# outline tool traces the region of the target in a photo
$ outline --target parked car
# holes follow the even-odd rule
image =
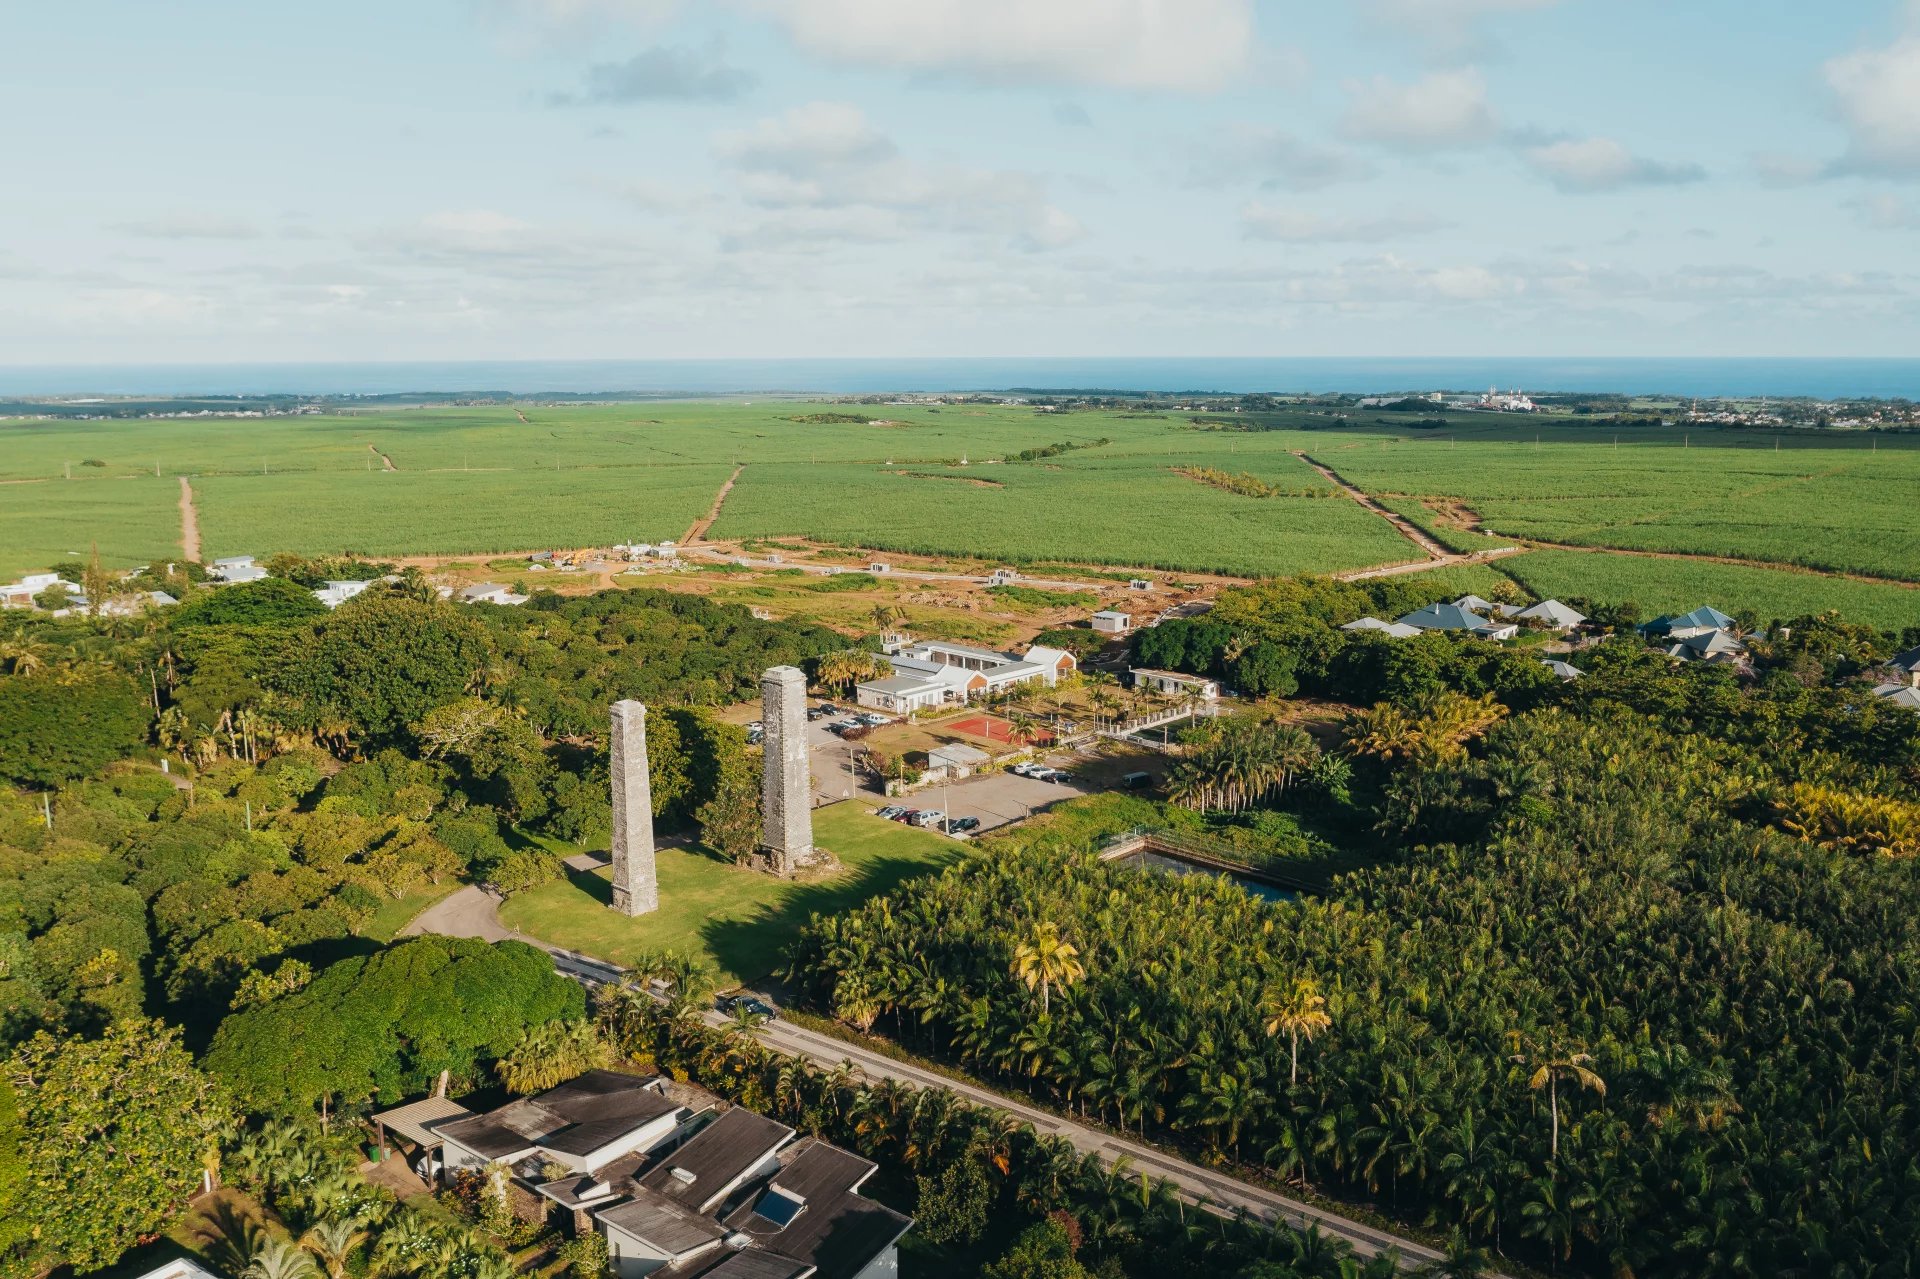
[[[830,702],[821,702],[817,709],[824,715],[836,715],[841,713],[841,708]]]
[[[817,706],[808,708],[806,712],[806,717],[809,722],[813,722],[826,717],[831,713],[826,708]]]
[[[1143,789],[1149,787],[1152,783],[1152,774],[1145,772],[1130,772],[1120,777],[1120,786],[1125,789]]]
[[[1072,783],[1074,779],[1072,774],[1064,770],[1056,769],[1047,769],[1042,779],[1051,783],[1063,785]]]
[[[875,816],[892,821],[904,814],[908,810],[902,806],[889,805],[876,810]]]
[[[918,824],[918,820],[921,814],[919,810],[907,808],[897,813],[894,820],[909,824]]]
[[[864,723],[873,727],[881,726],[892,722],[889,716],[871,712],[860,714],[857,718]]]
[[[756,720],[748,723],[746,727],[749,732],[760,732],[764,731],[764,721]]]
[[[1046,771],[1045,766],[1029,761],[1022,761],[1010,766],[1009,772],[1024,777],[1034,777]]]
[[[746,994],[735,994],[721,998],[718,1002],[718,1007],[721,1012],[731,1015],[742,1011],[755,1022],[763,1022],[777,1019],[777,1010],[756,997]]]
[[[944,822],[946,816],[943,810],[921,810],[914,815],[911,820],[914,825],[924,828],[940,828]]]
[[[947,827],[949,833],[968,833],[979,829],[981,823],[979,818],[972,816],[964,816],[949,820]]]

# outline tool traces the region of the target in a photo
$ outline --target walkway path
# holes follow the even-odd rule
[[[188,561],[199,562],[201,558],[201,540],[198,527],[194,496],[188,477],[181,475],[179,479],[179,507],[181,523],[181,542],[183,557]]]
[[[744,463],[739,463],[718,491],[709,509],[703,518],[695,521],[688,529],[681,540],[682,546],[694,544],[704,538],[708,530],[717,519],[724,503],[735,483],[744,469]]]
[[[845,1062],[870,1081],[893,1081],[925,1089],[945,1089],[977,1105],[1005,1112],[1043,1133],[1067,1139],[1077,1151],[1096,1156],[1108,1167],[1120,1164],[1168,1181],[1187,1202],[1226,1218],[1246,1214],[1264,1223],[1303,1229],[1312,1226],[1346,1241],[1364,1258],[1397,1248],[1404,1269],[1416,1269],[1442,1259],[1438,1251],[1299,1200],[1232,1178],[1140,1144],[1055,1115],[1008,1096],[887,1057],[868,1048],[776,1019],[754,1031],[770,1049],[831,1071]],[[619,981],[625,971],[604,961],[553,946],[505,928],[497,914],[499,899],[472,885],[431,906],[402,930],[402,935],[433,933],[492,941],[514,938],[548,951],[559,972],[591,984]],[[702,1019],[714,1028],[730,1027],[731,1018],[711,1010]]]

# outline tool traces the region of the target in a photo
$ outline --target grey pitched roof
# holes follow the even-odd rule
[[[1569,663],[1557,660],[1542,659],[1542,664],[1548,668],[1552,673],[1564,680],[1571,680],[1580,678],[1586,673]]]
[[[1915,647],[1899,654],[1890,659],[1888,665],[1909,672],[1920,670],[1920,647]]]
[[[1488,620],[1452,603],[1438,603],[1405,615],[1398,619],[1399,624],[1411,626],[1424,630],[1458,630],[1473,631],[1489,625]]]
[[[793,1128],[737,1106],[722,1113],[682,1146],[664,1155],[639,1181],[640,1185],[674,1201],[706,1211],[739,1178],[747,1174],[794,1135]]]
[[[768,1185],[802,1201],[804,1208],[783,1227],[756,1212],[758,1193],[728,1216],[727,1224],[770,1250],[817,1266],[823,1279],[850,1279],[911,1227],[911,1219],[857,1193],[857,1187],[875,1170],[875,1164],[811,1137],[790,1147]]]
[[[1367,616],[1345,624],[1340,628],[1349,631],[1376,631],[1395,638],[1409,638],[1419,633],[1418,628],[1399,622],[1387,622],[1371,616]]]
[[[1473,594],[1467,594],[1454,601],[1454,605],[1471,612],[1485,614],[1491,612],[1495,607],[1493,602]]]
[[[603,1070],[594,1070],[532,1097],[519,1099],[484,1115],[435,1126],[436,1134],[489,1159],[510,1157],[538,1145],[564,1154],[585,1155],[658,1118],[679,1109],[679,1102],[654,1086],[655,1080]]]
[[[1549,599],[1519,611],[1513,615],[1521,618],[1541,620],[1555,626],[1577,626],[1586,620],[1585,616],[1556,600]]]
[[[540,1137],[565,1125],[523,1102],[516,1102],[495,1112],[436,1126],[438,1136],[490,1160],[514,1156],[536,1147]]]
[[[723,1238],[728,1231],[720,1223],[642,1186],[626,1201],[593,1213],[596,1220],[613,1226],[674,1256],[680,1256]]]
[[[1892,704],[1915,710],[1920,710],[1920,690],[1904,684],[1889,684],[1879,686],[1874,689],[1875,695]]]

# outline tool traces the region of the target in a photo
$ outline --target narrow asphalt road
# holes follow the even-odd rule
[[[983,1107],[1002,1110],[1043,1133],[1066,1138],[1080,1152],[1097,1156],[1109,1168],[1124,1161],[1131,1170],[1165,1179],[1190,1203],[1222,1216],[1246,1215],[1266,1223],[1303,1229],[1316,1225],[1323,1233],[1346,1240],[1363,1258],[1397,1249],[1403,1270],[1415,1270],[1442,1259],[1440,1252],[1351,1219],[1052,1114],[1005,1095],[896,1060],[856,1044],[775,1019],[754,1032],[770,1049],[829,1070],[848,1062],[859,1075],[873,1081],[891,1080],[920,1088],[945,1089]],[[408,924],[402,934],[434,933],[493,941],[514,938],[547,950],[560,973],[590,984],[615,982],[625,970],[589,956],[559,948],[505,928],[497,914],[498,898],[469,885],[428,909]],[[732,1025],[730,1018],[709,1010],[702,1019],[715,1029]]]

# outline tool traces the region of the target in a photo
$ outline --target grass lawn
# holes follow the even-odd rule
[[[375,910],[366,927],[364,936],[383,943],[392,941],[401,929],[419,913],[462,887],[462,881],[450,877],[435,885],[429,885],[395,899],[384,902]]]
[[[617,963],[626,963],[644,951],[677,950],[705,957],[724,982],[735,983],[765,976],[780,965],[783,949],[812,914],[847,909],[914,876],[941,869],[963,855],[966,846],[944,836],[875,818],[855,803],[841,803],[814,811],[815,842],[834,853],[845,869],[829,879],[801,883],[787,882],[727,864],[698,849],[663,849],[657,854],[661,907],[651,915],[629,919],[609,911],[608,871],[568,872],[565,879],[513,895],[500,910],[505,924],[554,944]]]

